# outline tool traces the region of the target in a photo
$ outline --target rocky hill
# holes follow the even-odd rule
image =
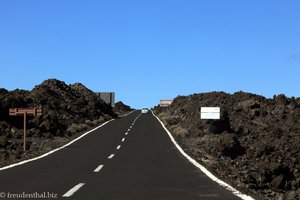
[[[90,90],[83,85],[79,83],[68,85],[65,82],[54,79],[48,79],[29,91],[22,90],[8,91],[0,88],[0,166],[22,159],[42,153],[58,146],[68,141],[77,133],[83,131],[100,124],[110,119],[117,117],[117,114],[113,111],[111,106],[107,104]],[[27,124],[28,150],[25,154],[22,149],[23,137],[23,117],[9,116],[9,108],[32,107],[36,107],[41,105],[43,109],[43,115],[36,117],[28,117]]]
[[[223,92],[213,92],[209,93],[195,94],[188,96],[177,96],[169,108],[165,108],[155,107],[155,111],[167,126],[185,151],[205,165],[219,177],[241,190],[261,195],[261,199],[300,199],[300,104],[300,98],[288,98],[282,94],[269,99],[262,96],[242,92],[238,92],[231,95]],[[221,120],[204,120],[200,119],[200,107],[211,107],[221,107]]]
[[[120,102],[115,103],[115,107],[113,109],[114,112],[120,116],[121,116],[130,112],[134,110],[130,107],[131,106],[125,105],[122,101],[118,101]]]

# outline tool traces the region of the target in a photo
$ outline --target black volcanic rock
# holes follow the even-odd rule
[[[64,82],[53,79],[50,79],[45,81],[40,85],[37,86],[31,91],[30,96],[33,100],[32,106],[37,106],[41,105],[43,107],[44,115],[40,117],[38,117],[31,121],[34,126],[38,126],[41,130],[41,132],[49,132],[55,135],[62,135],[66,133],[66,129],[73,123],[79,124],[83,123],[87,120],[94,120],[102,116],[107,115],[115,117],[111,107],[108,105],[94,93],[81,84],[66,85]]]
[[[115,107],[113,109],[114,112],[120,114],[118,115],[123,115],[128,113],[132,111],[133,110],[130,106],[126,105],[121,101],[120,101],[116,103],[115,102]]]
[[[26,159],[37,156],[50,150],[61,146],[72,139],[76,133],[80,132],[97,125],[117,116],[113,111],[111,106],[107,104],[93,92],[80,83],[69,85],[65,84],[65,82],[54,79],[50,79],[43,82],[30,91],[20,90],[8,91],[4,89],[0,89],[0,166],[7,165],[22,159]],[[27,116],[27,134],[28,140],[26,144],[27,151],[24,153],[22,148],[23,142],[23,117],[9,116],[9,108],[32,107],[41,107],[43,108],[43,115],[34,117]]]
[[[300,120],[300,105],[299,98],[289,98],[282,94],[273,97],[273,99],[268,99],[262,96],[243,92],[238,92],[231,95],[223,92],[212,92],[208,93],[196,94],[188,96],[178,96],[173,102],[168,109],[155,107],[155,111],[171,130],[177,129],[173,126],[181,127],[190,133],[185,137],[176,137],[176,133],[173,133],[177,140],[188,153],[199,161],[206,160],[205,164],[212,168],[221,178],[234,185],[243,189],[248,188],[253,192],[263,194],[264,198],[269,199],[278,199],[291,193],[300,195]],[[200,107],[221,107],[221,120],[200,120]],[[176,118],[176,123],[169,123],[173,118]]]
[[[93,92],[80,83],[69,85],[65,84],[65,82],[54,79],[50,79],[43,82],[30,91],[18,90],[10,92],[3,89],[0,90],[0,104],[1,108],[0,117],[0,121],[7,121],[12,127],[21,128],[23,123],[21,117],[12,117],[8,116],[8,110],[12,107],[34,107],[41,106],[43,109],[43,116],[31,117],[28,120],[28,128],[30,129],[34,128],[36,133],[41,136],[50,134],[56,136],[64,136],[67,132],[67,128],[73,124],[81,124],[88,120],[95,120],[105,116],[116,117],[116,115],[112,110],[111,106],[108,105]]]

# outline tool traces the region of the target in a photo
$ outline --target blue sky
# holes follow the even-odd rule
[[[213,91],[223,91],[231,93],[242,90],[271,97],[275,94],[283,93],[289,96],[300,97],[300,28],[299,24],[300,14],[300,1],[296,0],[144,0],[113,0],[109,1],[93,0],[0,0],[0,86],[10,90],[19,89],[31,89],[36,85],[49,78],[56,78],[64,81],[68,84],[78,82],[82,83],[94,91],[115,91],[117,99],[136,108],[151,107],[159,103],[159,99],[171,99],[179,95]]]

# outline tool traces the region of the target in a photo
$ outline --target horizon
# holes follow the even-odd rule
[[[287,95],[283,93],[277,94],[272,95],[274,96],[265,96],[260,94],[254,93],[253,93],[246,91],[241,90],[239,91],[232,92],[218,91],[208,91],[204,92],[194,93],[183,95],[181,95],[179,94],[172,99],[167,99],[170,100],[174,100],[176,97],[181,96],[188,96],[208,93],[212,93],[216,92],[219,93],[223,92],[230,95],[235,95],[233,94],[241,92],[246,93],[261,96],[267,99],[271,99],[275,96],[282,95],[282,94],[286,96],[288,98],[300,98],[300,97],[296,96],[287,96]],[[53,79],[64,82],[65,84],[69,86],[77,83],[81,84],[83,84],[79,82],[69,83],[65,82],[65,81],[53,78],[50,78],[43,81],[39,84],[35,85],[34,87],[30,89],[26,89],[18,88],[12,90],[8,90],[10,92],[17,90],[23,90],[30,91],[47,80]],[[113,91],[94,91],[87,87],[87,89],[89,89],[93,92],[97,93],[98,92],[115,92]],[[121,100],[116,100],[115,103],[119,102],[119,101],[127,105],[129,105],[125,102]],[[147,108],[152,108],[155,106],[159,105],[159,101],[157,104],[152,106]],[[131,107],[131,108],[138,109],[142,109],[142,107],[140,108]],[[7,90],[6,88],[0,88],[1,89],[5,89]],[[159,99],[162,100],[167,100],[165,99]],[[83,85],[85,86],[84,83]],[[131,106],[130,104],[129,106]]]
[[[231,94],[242,91],[270,98],[274,95],[284,94],[288,97],[300,97],[299,85],[300,63],[300,29],[298,25],[300,2],[272,0],[260,1],[243,1],[231,0],[225,1],[167,1],[116,1],[112,2],[100,1],[66,0],[62,1],[54,0],[38,1],[34,0],[22,1],[9,0],[0,2],[0,23],[2,27],[0,34],[0,63],[2,75],[0,82],[0,87],[9,90],[21,89],[30,90],[49,78],[53,78],[63,81],[68,85],[78,82],[95,92],[115,92],[116,99],[134,108],[152,107],[159,104],[160,99],[174,99],[174,97],[216,91],[225,92]]]

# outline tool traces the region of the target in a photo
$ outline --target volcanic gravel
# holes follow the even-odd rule
[[[242,92],[238,92],[231,95],[223,92],[212,92],[210,93],[195,94],[188,96],[178,96],[168,108],[155,107],[154,111],[167,126],[184,150],[197,160],[203,164],[219,177],[237,188],[251,194],[259,195],[259,199],[277,199],[300,200],[300,122],[300,98],[287,98],[285,95],[281,94],[270,99],[258,95]],[[204,120],[200,119],[200,107],[221,107],[221,120]]]

